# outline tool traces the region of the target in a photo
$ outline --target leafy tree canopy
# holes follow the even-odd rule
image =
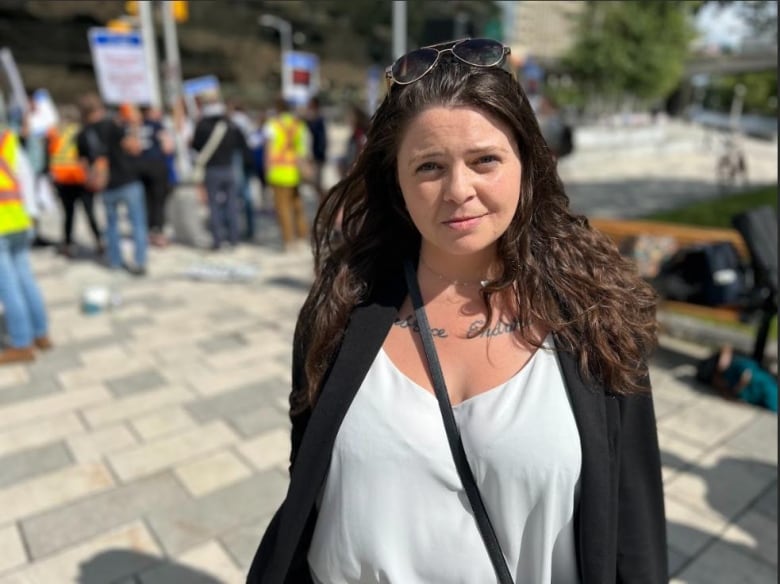
[[[589,1],[578,25],[578,39],[563,61],[563,68],[569,72],[575,82],[589,95],[615,99],[631,96],[647,101],[663,98],[675,88],[682,76],[690,42],[695,36],[690,17],[694,3],[673,1],[657,2]]]

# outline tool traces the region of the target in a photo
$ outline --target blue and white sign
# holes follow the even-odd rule
[[[220,84],[218,78],[213,75],[207,75],[183,81],[183,91],[185,95],[193,97],[209,92],[213,92],[219,94],[220,90]]]
[[[319,56],[309,53],[288,51],[284,53],[282,77],[282,94],[284,99],[297,106],[303,105],[319,91]]]
[[[90,47],[98,88],[105,103],[115,105],[126,103],[143,105],[152,103],[152,82],[151,73],[146,66],[143,44],[140,31],[118,32],[103,28],[90,28],[88,34]]]

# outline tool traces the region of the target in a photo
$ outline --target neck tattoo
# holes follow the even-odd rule
[[[434,276],[441,280],[456,286],[473,287],[485,287],[489,281],[488,279],[484,279],[477,281],[464,281],[448,278],[440,274],[432,268],[420,257],[420,263]]]

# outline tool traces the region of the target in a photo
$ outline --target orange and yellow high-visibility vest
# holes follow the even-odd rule
[[[21,189],[16,172],[20,146],[16,136],[10,129],[0,130],[0,236],[29,229],[31,225],[31,220],[25,209],[22,197]]]
[[[49,166],[53,181],[59,184],[83,184],[86,179],[86,172],[80,161],[76,141],[79,128],[78,124],[68,123],[64,127],[52,130],[49,135],[49,151],[50,161]]]
[[[283,113],[269,122],[273,135],[271,142],[266,146],[269,150],[268,157],[268,165],[266,169],[266,181],[273,186],[294,187],[299,185],[301,181],[301,176],[298,165],[298,160],[306,156],[306,149],[305,124],[290,113]]]

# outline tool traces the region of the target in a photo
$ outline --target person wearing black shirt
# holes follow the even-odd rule
[[[115,269],[124,267],[134,275],[145,275],[147,263],[147,223],[143,184],[133,157],[140,154],[140,142],[108,115],[99,97],[94,94],[86,94],[78,101],[84,126],[77,139],[79,155],[85,165],[90,169],[107,168],[108,176],[104,185],[92,180],[93,189],[100,192],[105,207],[106,219],[107,260],[110,268]],[[119,206],[125,206],[131,226],[134,245],[134,264],[130,265],[123,262],[119,226]]]

